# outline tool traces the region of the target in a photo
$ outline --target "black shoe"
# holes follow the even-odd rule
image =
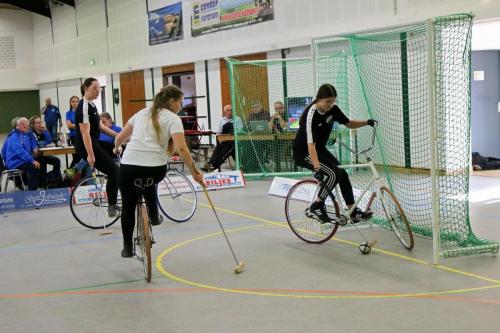
[[[134,256],[133,249],[134,248],[130,245],[125,245],[124,243],[124,246],[122,250],[121,251],[121,257],[126,258],[130,258]]]
[[[110,217],[110,218],[119,216],[121,213],[121,207],[115,204],[116,205],[109,205],[107,212],[108,212],[108,217]]]
[[[356,207],[350,216],[353,223],[357,223],[363,220],[365,220],[371,218],[373,214],[373,212],[364,212],[360,209]]]
[[[155,226],[159,225],[163,223],[163,216],[159,214],[158,213],[157,218],[151,217],[151,225]]]
[[[332,222],[332,220],[328,215],[325,206],[324,202],[319,202],[315,201],[309,208],[309,213],[313,215],[314,216],[309,216],[316,219],[322,223],[327,223]]]

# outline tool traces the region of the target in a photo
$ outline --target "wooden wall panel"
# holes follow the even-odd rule
[[[162,73],[163,75],[168,74],[166,75],[173,74],[187,72],[194,72],[195,68],[194,63],[185,63],[187,64],[183,64],[168,66],[162,67]]]
[[[141,109],[145,108],[146,104],[145,101],[141,102],[131,102],[131,100],[145,100],[144,71],[140,70],[141,71],[137,71],[125,73],[120,73],[120,82],[121,98],[122,114],[123,124],[125,124],[131,116]]]
[[[234,106],[233,107],[241,118],[241,113],[248,114],[250,111],[252,101],[257,100],[261,102],[264,109],[269,110],[269,95],[267,69],[265,66],[242,65],[237,66],[240,79],[236,85],[240,95],[245,97],[246,102],[242,111]],[[231,104],[229,73],[225,59],[220,59],[221,93],[222,101],[222,105]],[[258,53],[255,54],[231,57],[240,61],[259,60],[263,60],[267,59],[267,53]]]

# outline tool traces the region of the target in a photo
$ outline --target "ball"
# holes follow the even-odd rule
[[[364,243],[363,243],[359,245],[359,249],[362,254],[367,255],[371,252],[371,246],[366,242]]]

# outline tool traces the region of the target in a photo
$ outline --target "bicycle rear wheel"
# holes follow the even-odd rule
[[[151,281],[152,270],[151,265],[151,250],[152,244],[151,239],[149,219],[148,220],[147,210],[144,204],[138,204],[136,209],[137,221],[135,244],[139,249],[139,253],[136,254],[139,260],[142,261],[144,270],[145,278],[147,282]]]
[[[414,246],[414,239],[411,227],[405,214],[402,208],[394,194],[386,187],[382,186],[380,189],[381,200],[384,212],[390,224],[392,229],[396,236],[404,247],[409,250],[412,250]]]
[[[107,178],[105,175],[95,175],[97,176],[82,179],[76,184],[71,193],[70,198],[70,210],[75,219],[82,225],[91,229],[101,229],[109,227],[119,219],[120,215],[109,217],[107,212],[108,204],[107,194],[106,190]]]
[[[158,205],[163,214],[170,219],[176,222],[184,222],[190,219],[194,215],[197,205],[197,196],[193,185],[186,176],[179,172],[174,170],[169,170],[164,178],[157,186],[157,197]]]
[[[291,188],[286,198],[285,205],[285,209],[287,221],[291,229],[296,236],[308,243],[320,244],[325,242],[332,238],[338,227],[338,223],[322,223],[315,219],[307,216],[309,208],[313,201],[316,200],[319,189],[319,183],[317,180],[307,179],[298,182]],[[332,217],[338,216],[338,206],[332,193],[330,192],[325,204],[329,215]]]

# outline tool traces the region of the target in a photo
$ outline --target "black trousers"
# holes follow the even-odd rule
[[[322,201],[326,200],[328,193],[327,189],[334,194],[334,189],[338,182],[343,197],[346,204],[350,205],[355,203],[351,182],[347,173],[344,169],[337,168],[340,164],[338,160],[326,149],[318,149],[317,152],[320,165],[320,171],[324,174],[326,187],[321,190],[318,196]],[[296,157],[295,161],[298,166],[312,170],[314,169],[311,158],[308,155],[304,157]]]
[[[132,165],[122,164],[120,168],[119,182],[120,188],[120,192],[122,196],[122,206],[121,219],[122,231],[124,243],[131,246],[132,244],[133,234],[135,223],[135,209],[138,198],[137,188],[135,185],[134,180],[140,178],[145,183],[147,178],[152,178],[155,185],[144,188],[143,196],[150,216],[158,216],[157,195],[156,185],[164,178],[167,171],[167,165],[151,167]]]
[[[106,187],[107,189],[108,200],[110,205],[114,205],[117,203],[118,183],[118,176],[119,170],[115,162],[103,148],[99,144],[97,140],[92,140],[92,146],[95,157],[95,168],[105,174],[108,178]],[[78,155],[83,159],[87,160],[87,152],[82,142],[77,142],[75,145],[75,149]]]
[[[74,153],[76,154],[72,154],[72,160],[70,165],[69,168],[73,168],[75,164],[81,160],[81,158],[77,152]],[[73,146],[76,144],[75,141],[75,137],[69,137],[68,140],[68,144]]]
[[[39,186],[44,188],[47,184],[47,165],[52,165],[52,171],[53,169],[56,173],[61,174],[61,163],[58,157],[54,156],[42,156],[35,159],[39,162],[40,162],[41,166],[40,170],[41,174],[41,180]]]
[[[32,191],[33,190],[37,190],[39,183],[41,179],[41,171],[40,169],[36,169],[34,165],[31,163],[26,163],[16,167],[16,169],[18,169],[24,171],[23,178],[23,183],[28,185],[28,190]],[[20,185],[16,180],[16,185],[20,186]]]
[[[209,164],[216,169],[220,168],[220,167],[229,156],[233,156],[234,159],[235,150],[235,146],[234,141],[225,141],[223,142],[218,144],[215,148],[211,157],[209,161]]]

